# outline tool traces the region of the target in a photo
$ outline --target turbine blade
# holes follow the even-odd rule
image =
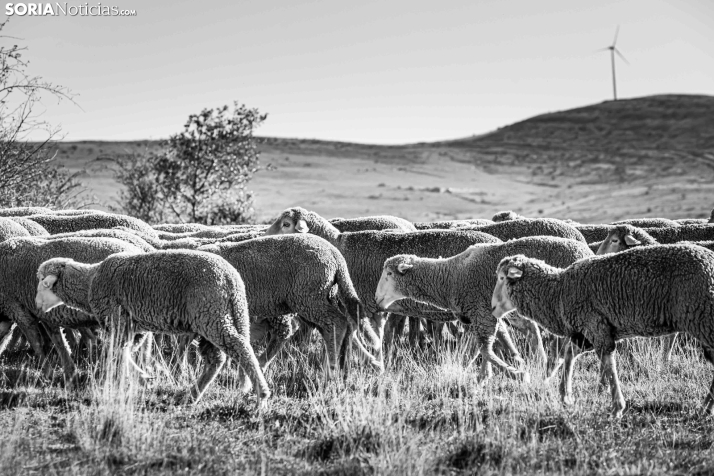
[[[616,31],[613,42],[612,46],[614,47],[616,44],[619,32],[620,27],[621,26],[617,25]]]
[[[592,50],[590,54],[593,54],[609,50],[611,48],[609,47],[605,47],[596,50]]]
[[[619,50],[615,48],[614,50],[621,59],[628,65],[630,64],[625,57],[621,54]]]

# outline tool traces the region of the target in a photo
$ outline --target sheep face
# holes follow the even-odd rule
[[[493,294],[491,303],[493,316],[499,318],[512,311],[516,308],[510,297],[509,286],[521,278],[523,274],[523,268],[517,262],[502,262],[496,274],[497,279]]]
[[[44,312],[46,312],[64,303],[63,301],[52,291],[59,277],[55,275],[46,275],[40,279],[35,300],[36,307]]]
[[[641,242],[634,237],[631,233],[625,230],[621,230],[619,227],[610,231],[610,232],[605,240],[601,244],[596,253],[598,255],[603,255],[613,253],[617,253],[628,249],[634,246],[641,245]]]
[[[389,259],[385,265],[376,290],[375,299],[377,305],[380,310],[387,310],[395,301],[409,297],[404,292],[400,290],[400,277],[405,275],[414,266],[406,262],[400,262],[395,264],[389,263],[393,259]]]
[[[56,258],[47,261],[41,264],[37,273],[37,277],[39,281],[35,301],[37,308],[45,312],[64,303],[56,294],[57,285],[60,277],[66,265],[66,259],[62,258]]]
[[[307,233],[309,228],[305,220],[301,215],[301,209],[297,208],[297,209],[286,209],[277,220],[265,231],[265,235],[271,235],[295,233]]]

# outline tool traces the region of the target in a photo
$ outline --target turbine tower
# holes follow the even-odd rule
[[[625,63],[629,65],[629,63],[621,53],[616,47],[616,44],[619,32],[619,26],[618,24],[612,45],[597,51],[604,51],[609,50],[611,55],[612,78],[613,84],[613,92],[614,100],[617,100],[616,71],[615,66],[615,54],[617,54]]]

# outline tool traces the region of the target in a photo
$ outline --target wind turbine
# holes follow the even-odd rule
[[[611,55],[612,74],[613,86],[613,90],[614,100],[617,100],[616,73],[615,64],[615,54],[617,54],[625,63],[629,65],[629,63],[626,59],[616,47],[616,44],[619,32],[619,26],[618,24],[612,45],[598,50],[599,51],[604,51],[609,50]]]

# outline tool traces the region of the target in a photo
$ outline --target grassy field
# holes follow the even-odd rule
[[[377,376],[354,361],[347,381],[326,382],[322,370],[323,353],[321,342],[314,340],[304,348],[289,346],[266,375],[274,393],[266,412],[259,415],[254,412],[255,397],[237,391],[237,372],[226,368],[198,405],[182,405],[195,371],[173,372],[157,358],[156,379],[149,387],[110,378],[92,381],[79,392],[66,392],[59,380],[44,381],[37,367],[19,354],[3,358],[0,398],[1,474],[340,474],[712,474],[714,470],[714,439],[710,419],[697,414],[713,371],[688,344],[677,349],[670,364],[662,365],[658,340],[638,340],[629,345],[631,353],[620,353],[620,373],[628,405],[622,421],[609,418],[609,392],[597,393],[597,360],[590,354],[579,359],[574,382],[575,406],[561,406],[556,383],[545,384],[539,367],[531,364],[532,382],[526,384],[497,375],[483,387],[477,386],[477,367],[466,367],[472,357],[465,343],[438,352],[414,350],[400,344],[390,356],[385,374]]]

